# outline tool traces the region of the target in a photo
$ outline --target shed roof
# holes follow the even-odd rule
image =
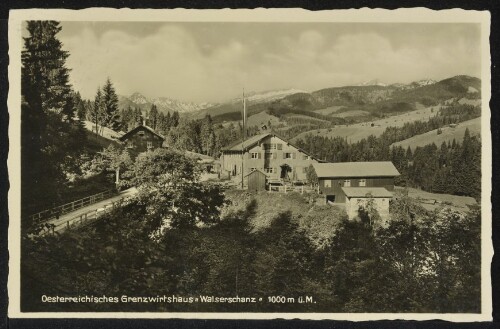
[[[133,134],[142,128],[146,129],[147,130],[155,135],[159,137],[164,141],[165,139],[165,137],[158,133],[152,128],[148,126],[144,125],[140,125],[132,129],[119,138],[120,141],[122,141],[126,140],[129,136]]]
[[[332,163],[318,163],[312,164],[319,179],[328,177],[332,178],[339,177],[392,177],[399,176],[400,174],[391,161],[384,161],[382,162],[354,162]]]
[[[253,170],[249,173],[244,176],[245,177],[246,177],[256,172],[260,173],[265,176],[267,177],[267,174],[266,174],[260,170],[259,169],[255,169]]]
[[[392,198],[393,194],[389,191],[386,189],[382,187],[342,187],[342,189],[347,197],[367,197],[369,196],[375,198]]]

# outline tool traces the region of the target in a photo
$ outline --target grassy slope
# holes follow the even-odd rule
[[[302,138],[308,134],[313,134],[328,137],[340,137],[347,138],[350,143],[356,142],[371,135],[380,136],[388,126],[401,127],[406,123],[420,120],[424,121],[429,119],[429,117],[434,116],[437,112],[439,107],[437,106],[418,110],[390,117],[369,122],[353,124],[348,126],[339,126],[329,129],[318,129],[305,132],[295,137],[292,141],[295,141]],[[375,127],[370,127],[372,122]]]
[[[223,213],[234,211],[243,210],[254,199],[257,204],[256,213],[252,216],[251,223],[255,231],[269,226],[274,218],[280,213],[288,211],[292,213],[293,218],[317,246],[321,246],[333,236],[336,228],[342,218],[346,215],[344,210],[337,207],[328,205],[322,206],[314,204],[315,196],[307,194],[302,195],[295,192],[285,194],[281,193],[273,193],[265,192],[253,193],[241,190],[227,190],[225,194],[227,199],[231,200],[231,205]]]
[[[470,120],[466,121],[459,124],[454,128],[449,127],[445,127],[441,128],[442,133],[438,135],[437,130],[433,130],[429,132],[419,135],[414,136],[410,138],[393,144],[395,146],[401,146],[405,149],[407,149],[409,145],[413,150],[417,147],[421,147],[429,144],[434,143],[438,146],[440,146],[444,140],[444,142],[452,141],[454,139],[458,142],[462,141],[466,128],[468,128],[471,134],[476,135],[480,135],[481,129],[481,118],[477,118]]]
[[[451,195],[452,194],[441,194],[428,192],[413,188],[408,188],[408,193],[409,197],[417,199],[422,199],[424,202],[421,203],[423,207],[429,210],[433,210],[441,206],[444,201],[449,207],[454,208],[460,210],[468,210],[468,205],[473,205],[477,203],[475,199],[471,197]],[[435,200],[439,203],[434,204],[430,204],[430,200]],[[404,189],[401,187],[395,187],[396,191]]]

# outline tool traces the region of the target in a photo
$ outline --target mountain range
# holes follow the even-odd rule
[[[126,108],[129,106],[133,108],[137,107],[144,111],[150,110],[153,104],[157,106],[158,110],[165,113],[170,112],[176,111],[180,113],[187,113],[191,112],[198,111],[214,106],[214,104],[208,103],[200,103],[184,102],[170,98],[166,97],[148,98],[141,94],[136,92],[129,96],[118,95],[119,104],[119,108]]]
[[[376,79],[353,86],[336,87],[326,88],[311,92],[295,89],[275,90],[246,94],[247,113],[250,115],[265,111],[273,111],[274,115],[281,115],[289,113],[311,116],[321,119],[330,119],[329,116],[334,116],[339,112],[354,111],[380,115],[391,112],[403,112],[415,109],[416,104],[419,103],[425,106],[435,105],[447,100],[458,97],[477,98],[481,89],[481,79],[469,76],[461,75],[438,81],[427,79],[417,81],[406,84],[386,84]],[[209,114],[217,121],[241,120],[242,98],[236,98],[219,104],[203,103],[188,103],[165,97],[154,98],[150,99],[139,93],[135,93],[127,97],[119,96],[119,108],[138,107],[145,111],[149,110],[152,104],[156,105],[160,111],[165,112],[175,111],[193,118],[201,118]]]

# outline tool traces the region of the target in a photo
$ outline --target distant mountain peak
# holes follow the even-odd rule
[[[149,110],[153,104],[157,106],[159,111],[163,112],[167,112],[176,111],[182,113],[196,111],[204,109],[214,105],[209,103],[204,102],[199,104],[190,102],[184,102],[174,99],[167,97],[159,97],[150,99],[138,92],[135,92],[128,97],[124,96],[120,96],[119,99],[122,104],[122,108],[130,105],[139,107],[143,110]]]
[[[383,87],[387,86],[387,84],[382,82],[377,79],[372,79],[374,80],[371,80],[356,84],[355,86],[383,86]]]
[[[148,103],[148,99],[144,96],[141,94],[137,92],[135,92],[129,97],[128,98],[134,103],[139,105],[140,104],[144,104]]]

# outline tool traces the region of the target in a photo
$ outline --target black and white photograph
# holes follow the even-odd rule
[[[9,140],[9,218],[9,317],[72,317],[301,318],[365,320],[398,319],[472,321],[491,320],[491,172],[489,14],[481,11],[412,9],[397,11],[368,9],[314,12],[299,9],[219,10],[143,10],[94,9],[82,10],[14,10],[9,20]]]

